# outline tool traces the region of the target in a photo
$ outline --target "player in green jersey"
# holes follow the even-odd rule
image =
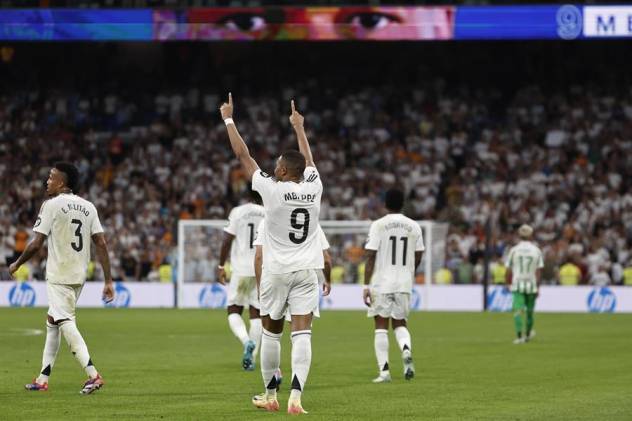
[[[518,231],[520,242],[510,249],[505,264],[507,268],[506,279],[507,284],[511,289],[513,297],[513,312],[516,334],[515,344],[520,344],[528,341],[536,335],[533,329],[535,300],[538,296],[538,289],[541,279],[541,273],[543,266],[543,256],[539,247],[532,242],[533,228],[528,225],[522,225]],[[523,319],[526,315],[526,329],[523,333]]]

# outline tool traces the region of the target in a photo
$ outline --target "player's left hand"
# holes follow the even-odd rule
[[[232,118],[233,112],[233,108],[232,95],[230,92],[228,98],[228,103],[223,103],[220,108],[220,112],[223,120],[227,119],[228,118]]]
[[[330,294],[331,290],[331,286],[330,282],[324,282],[323,285],[323,296],[327,296]]]
[[[19,265],[18,267],[15,261],[14,263],[10,264],[9,269],[9,273],[11,277],[14,277],[15,272],[19,269]]]
[[[112,280],[110,280],[105,283],[103,290],[103,294],[102,297],[105,302],[108,303],[112,302],[114,299],[115,293]]]
[[[291,108],[292,112],[289,118],[289,120],[291,124],[294,128],[301,127],[304,125],[304,117],[297,111],[296,110],[294,100],[292,100],[291,103]]]

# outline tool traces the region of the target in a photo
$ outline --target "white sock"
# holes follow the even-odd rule
[[[264,385],[268,397],[276,397],[276,393],[277,381],[275,375],[280,366],[281,348],[281,334],[272,333],[263,328],[263,332],[261,342],[261,369]]]
[[[394,329],[394,331],[399,347],[402,352],[406,349],[412,352],[411,343],[411,337],[408,329],[405,326],[401,326]]]
[[[47,321],[46,326],[46,338],[42,361],[42,368],[39,376],[37,377],[36,382],[42,384],[47,383],[56,359],[60,344],[60,336],[59,325],[51,324]]]
[[[260,347],[262,332],[262,323],[260,317],[255,319],[250,319],[250,325],[249,336],[250,340],[254,341],[256,345],[253,355],[256,359]]]
[[[388,330],[384,329],[375,329],[375,338],[374,342],[376,358],[377,358],[378,368],[381,373],[389,372],[388,355],[389,345]]]
[[[240,314],[236,313],[232,313],[228,315],[228,321],[230,329],[233,333],[244,346],[249,339],[248,333],[246,327],[246,326]]]
[[[291,353],[292,357],[292,374],[291,393],[290,398],[293,399],[300,398],[303,389],[310,369],[312,356],[311,341],[311,330],[292,331],[292,349]]]
[[[70,348],[70,350],[86,373],[91,378],[95,378],[98,374],[96,369],[92,363],[86,344],[82,336],[78,330],[75,321],[69,320],[61,323],[59,328]]]

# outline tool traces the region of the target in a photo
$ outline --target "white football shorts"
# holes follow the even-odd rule
[[[263,273],[260,288],[260,312],[261,316],[269,315],[274,320],[279,320],[283,319],[289,306],[291,315],[306,315],[312,313],[317,314],[319,301],[318,282],[315,270],[301,270],[299,271],[283,274],[269,274]]]
[[[47,282],[47,292],[49,305],[48,314],[55,321],[67,319],[71,320],[75,320],[75,315],[76,303],[79,297],[83,287],[83,284],[78,284],[74,285],[68,284],[58,284]]]
[[[255,277],[243,276],[233,273],[228,286],[227,301],[227,306],[235,305],[244,307],[249,306],[259,309],[259,301],[258,297]]]
[[[368,310],[367,317],[372,317],[379,316],[385,318],[392,318],[398,320],[406,320],[410,311],[410,293],[401,293],[403,292],[381,294],[371,291],[371,305]]]

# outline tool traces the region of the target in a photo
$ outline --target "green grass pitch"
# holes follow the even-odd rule
[[[390,335],[392,384],[374,385],[370,381],[377,373],[373,347],[372,321],[360,312],[329,312],[313,325],[313,364],[302,401],[310,419],[335,420],[367,419],[384,420],[632,420],[632,315],[570,314],[536,314],[536,339],[527,345],[513,346],[512,320],[509,314],[459,313],[414,313],[409,322],[418,377],[408,382],[403,379],[402,366],[394,337]],[[78,309],[78,323],[95,363],[107,382],[103,389],[90,396],[78,395],[85,376],[63,341],[48,392],[26,392],[22,387],[39,371],[44,335],[27,335],[29,329],[44,329],[45,309],[4,309],[0,310],[0,419],[16,420],[23,419],[206,420],[286,419],[285,412],[275,414],[258,411],[251,406],[250,397],[263,389],[260,371],[246,372],[240,369],[241,347],[229,331],[224,311],[182,310]],[[290,375],[289,339],[286,331],[283,343],[282,367],[286,380],[279,397],[283,412],[289,392],[287,386]]]

